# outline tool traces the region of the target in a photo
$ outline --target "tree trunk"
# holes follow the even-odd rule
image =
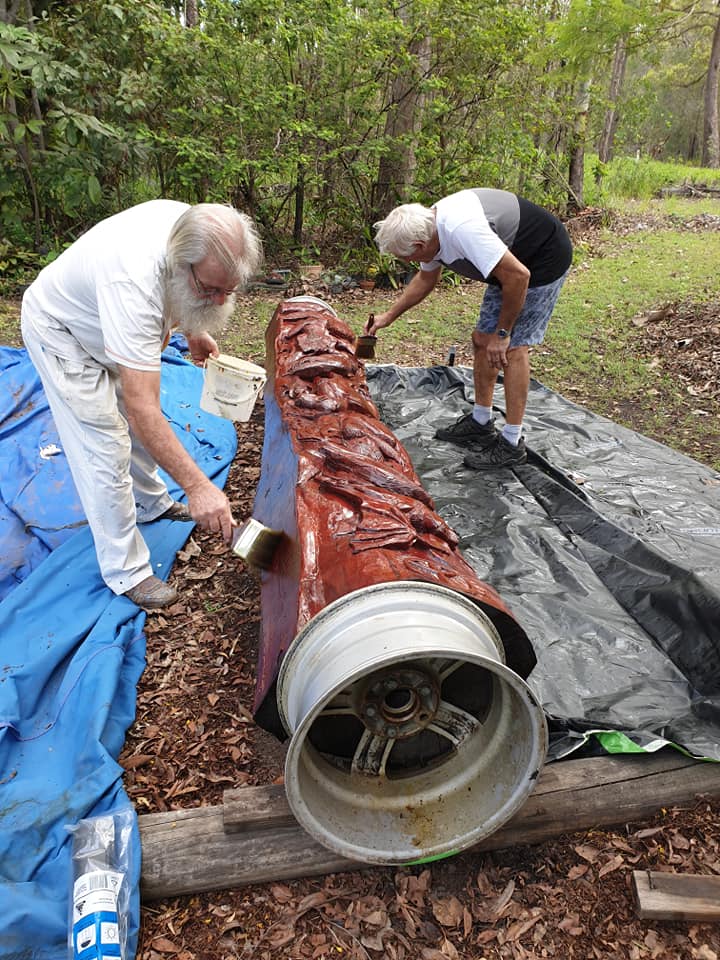
[[[583,194],[584,190],[584,160],[585,142],[590,101],[590,92],[591,82],[589,78],[582,82],[580,87],[571,141],[569,175],[569,190],[568,205],[570,209],[581,210],[584,204]]]
[[[704,115],[703,138],[702,165],[707,167],[716,168],[720,167],[720,133],[718,125],[718,80],[720,69],[720,14],[716,20],[709,63],[704,86]]]
[[[43,123],[43,117],[38,95],[37,90],[34,85],[31,90],[31,100],[34,117],[39,121]],[[35,31],[34,18],[34,14],[31,0],[26,0],[26,7],[27,25],[29,30]],[[46,144],[42,126],[35,138],[38,148],[43,155],[46,150]]]
[[[186,27],[190,28],[198,26],[199,20],[198,5],[197,0],[185,0],[185,23]]]
[[[39,249],[42,238],[42,229],[40,203],[32,167],[32,158],[25,138],[15,143],[15,150],[20,162],[20,169],[27,194],[28,200],[33,212],[34,236],[35,248]],[[18,125],[15,101],[15,97],[9,96],[6,104],[8,112],[8,127],[14,139],[14,133]]]
[[[609,90],[609,103],[598,148],[599,160],[603,163],[609,162],[612,158],[614,138],[618,121],[617,104],[620,94],[624,77],[627,60],[626,38],[620,37],[616,43]]]
[[[15,25],[17,18],[17,14],[21,4],[21,0],[12,0],[9,3],[8,0],[0,0],[0,22],[10,25]]]
[[[297,168],[295,192],[295,202],[293,232],[293,242],[298,248],[302,246],[302,241],[304,217],[305,183],[304,168],[303,164],[298,163]]]
[[[427,36],[412,41],[407,49],[414,60],[407,71],[394,78],[390,90],[390,105],[387,113],[384,134],[385,141],[389,152],[380,158],[374,206],[378,216],[382,217],[399,202],[406,199],[413,182],[416,165],[415,150],[425,97],[419,88],[420,81],[429,72],[430,42]],[[407,0],[399,5],[399,16],[407,25],[411,6]]]

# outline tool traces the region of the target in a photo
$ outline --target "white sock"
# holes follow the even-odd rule
[[[480,425],[485,425],[491,420],[492,414],[492,407],[488,407],[477,404],[474,404],[473,413],[473,419]]]
[[[522,424],[516,425],[505,424],[502,430],[502,437],[508,442],[514,446],[518,445],[521,436],[522,428]]]

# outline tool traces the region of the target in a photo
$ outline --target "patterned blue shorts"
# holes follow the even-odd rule
[[[568,270],[562,277],[546,285],[528,288],[523,308],[513,327],[510,343],[511,347],[536,345],[543,341],[547,326],[564,282],[568,274]],[[499,286],[488,285],[481,306],[479,319],[476,328],[479,333],[491,333],[497,328],[502,299],[502,290]]]

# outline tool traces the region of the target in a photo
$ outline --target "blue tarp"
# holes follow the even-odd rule
[[[72,838],[65,826],[127,805],[118,757],[135,714],[136,686],[145,664],[144,613],[126,598],[114,596],[100,577],[92,541],[62,452],[51,452],[60,446],[39,380],[24,350],[0,348],[0,957],[27,960],[66,960]],[[223,487],[236,449],[235,425],[198,409],[203,373],[179,355],[184,342],[177,337],[163,355],[161,398],[163,410],[179,438],[205,473]],[[175,556],[193,529],[189,523],[159,521],[142,526],[156,574],[166,580]],[[135,872],[129,936],[130,957],[135,953],[139,922],[140,839],[136,826],[134,833]],[[170,492],[177,497],[181,491],[168,479]]]

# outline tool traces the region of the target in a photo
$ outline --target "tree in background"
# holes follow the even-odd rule
[[[418,135],[422,125],[425,107],[426,92],[430,75],[430,39],[423,17],[417,24],[413,23],[413,0],[399,0],[397,14],[408,39],[403,46],[404,56],[398,57],[398,62],[388,81],[387,108],[385,112],[384,139],[386,147],[379,159],[374,206],[378,219],[385,216],[400,201],[408,200],[414,184],[417,160]]]
[[[582,208],[586,149],[599,140],[603,156],[611,156],[619,116],[618,112],[626,61],[631,51],[635,55],[647,48],[669,15],[664,4],[655,0],[570,0],[557,13],[548,26],[551,55],[559,66],[549,76],[569,89],[567,117],[562,121],[568,125],[568,202],[573,209]],[[610,86],[606,95],[603,89],[605,78],[610,73]]]
[[[199,23],[199,13],[197,0],[185,0],[185,6],[184,17],[185,25],[189,28],[197,27]]]
[[[603,126],[598,145],[598,155],[601,163],[607,163],[612,159],[615,135],[619,118],[618,114],[619,104],[628,56],[627,39],[626,35],[621,35],[616,40],[611,71],[606,111]]]
[[[629,50],[623,91],[619,102],[625,116],[616,129],[621,148],[659,159],[703,162],[703,146],[717,121],[717,55],[714,51],[718,14],[717,0],[673,0],[669,3],[658,3],[655,29],[649,33],[647,42]]]
[[[702,164],[707,167],[716,168],[720,166],[720,134],[718,126],[718,79],[720,72],[720,13],[717,13],[712,38],[710,56],[705,79],[703,100],[704,114],[702,152]]]
[[[193,202],[219,199],[247,210],[260,223],[269,255],[281,257],[328,256],[350,261],[360,246],[372,251],[370,224],[401,199],[428,201],[468,185],[504,186],[552,207],[581,206],[585,155],[597,143],[603,159],[616,150],[669,150],[693,128],[699,143],[698,118],[713,88],[707,53],[718,18],[717,0],[698,0],[686,11],[677,0],[392,0],[183,0],[181,4],[151,0],[0,0],[0,264],[8,249],[59,248],[98,219],[135,202],[162,195]],[[681,106],[669,98],[685,82]],[[717,102],[704,110],[710,122],[717,112]],[[680,51],[691,54],[682,66]]]

